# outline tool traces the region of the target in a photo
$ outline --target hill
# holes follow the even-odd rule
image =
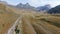
[[[57,14],[55,13],[60,13],[60,5],[57,6],[49,10],[48,9],[48,13],[50,13],[53,14],[51,13]]]
[[[8,8],[4,2],[0,2],[0,34],[5,34],[8,30],[13,24],[16,20],[18,17],[19,16],[15,13],[9,8]]]
[[[47,5],[37,7],[36,9],[39,11],[49,11],[47,10],[51,9],[51,7],[48,3]]]

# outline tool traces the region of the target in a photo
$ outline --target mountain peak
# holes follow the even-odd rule
[[[24,5],[21,3],[17,4],[20,5]]]
[[[24,4],[20,3],[15,7],[20,8],[31,9],[35,7],[32,6],[28,3]]]
[[[51,8],[50,4],[48,4],[46,5],[37,7],[37,10],[42,11],[46,11],[50,9],[51,9]]]
[[[51,8],[51,6],[52,5],[49,4],[45,5],[46,7]]]
[[[29,3],[24,4],[27,5],[29,5]]]
[[[30,5],[31,4],[28,3],[24,4],[24,6],[30,7]]]
[[[22,3],[19,4],[22,5]]]

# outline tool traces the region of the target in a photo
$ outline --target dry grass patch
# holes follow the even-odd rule
[[[0,13],[0,34],[2,34],[6,33],[9,28],[11,27],[18,17],[19,16],[13,13],[8,14],[10,13]]]

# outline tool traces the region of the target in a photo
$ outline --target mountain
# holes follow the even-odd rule
[[[15,7],[22,9],[29,9],[37,11],[46,11],[50,9],[52,7],[48,4],[44,6],[34,7],[32,6],[28,3],[24,4],[20,3]]]
[[[48,13],[60,13],[60,5],[57,6],[49,10],[48,9]]]
[[[28,3],[24,4],[20,3],[15,7],[23,9],[34,9],[36,8],[32,6]]]
[[[47,11],[52,7],[48,4],[44,6],[40,6],[36,8],[38,11]]]

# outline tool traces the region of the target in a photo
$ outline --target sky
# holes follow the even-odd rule
[[[16,5],[20,3],[24,3],[22,4],[28,3],[32,6],[36,7],[41,6],[45,6],[43,5],[49,4],[53,7],[58,6],[56,5],[60,5],[60,0],[2,0],[0,1],[5,1],[9,4],[14,5]]]

